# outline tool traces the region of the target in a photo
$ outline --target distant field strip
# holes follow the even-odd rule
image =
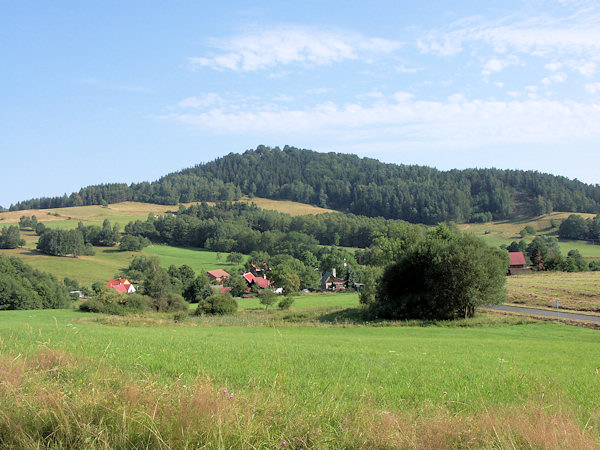
[[[600,272],[580,272],[576,273],[556,272],[541,272],[527,275],[519,275],[507,277],[508,302],[535,307],[536,306],[551,308],[555,307],[555,301],[558,300],[562,308],[574,310],[600,312]]]

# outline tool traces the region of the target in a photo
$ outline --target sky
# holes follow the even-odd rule
[[[443,170],[481,167],[536,170],[600,184],[600,3],[596,1],[364,1],[179,1],[169,2],[63,1],[45,2],[0,0],[0,206],[31,198],[69,194],[85,186],[102,183],[151,181],[171,172],[262,145],[351,153],[393,163],[428,165]]]

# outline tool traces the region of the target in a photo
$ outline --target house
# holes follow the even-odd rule
[[[128,279],[122,278],[112,279],[108,281],[106,287],[110,287],[120,292],[129,294],[136,292],[135,288]]]
[[[266,278],[267,276],[267,272],[271,271],[271,269],[268,265],[267,263],[263,263],[258,265],[256,264],[251,264],[249,271],[256,277]]]
[[[222,282],[224,278],[230,278],[230,274],[228,273],[224,270],[220,269],[215,269],[217,270],[212,270],[207,272],[208,277],[210,282],[215,281],[218,283]]]
[[[321,290],[326,290],[337,291],[346,289],[346,281],[336,276],[336,270],[335,268],[331,271],[325,272],[321,279],[320,286]]]
[[[271,286],[271,281],[266,278],[266,276],[255,276],[252,272],[247,272],[242,275],[248,284],[249,287],[252,287],[253,284],[257,285],[261,289],[265,289]]]
[[[510,275],[521,274],[525,273],[529,273],[533,270],[529,267],[526,267],[527,263],[523,252],[509,252],[510,263],[507,274]]]

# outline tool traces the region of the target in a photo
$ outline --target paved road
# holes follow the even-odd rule
[[[558,313],[555,311],[523,307],[519,307],[506,305],[485,305],[485,308],[502,311],[513,312],[541,316],[546,316],[556,318]],[[570,319],[591,322],[600,322],[600,316],[586,315],[584,314],[570,313],[560,310],[560,319]]]

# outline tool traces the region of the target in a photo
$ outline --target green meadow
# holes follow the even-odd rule
[[[519,232],[529,225],[533,227],[536,231],[536,235],[546,235],[558,237],[558,228],[551,225],[551,219],[559,224],[572,213],[556,212],[532,218],[498,221],[481,224],[463,224],[459,225],[460,229],[470,232],[485,239],[488,244],[493,246],[508,245],[513,241],[518,241],[523,239],[527,242],[531,242],[535,237],[530,235],[522,238]],[[595,245],[586,241],[570,240],[559,240],[559,244],[562,254],[566,256],[570,250],[577,249],[585,258],[592,259],[600,258],[600,245]],[[593,214],[588,214],[580,213],[585,218],[590,218],[596,216]]]
[[[260,326],[215,326],[193,317],[177,324],[163,320],[141,326],[105,324],[95,316],[68,310],[6,311],[0,313],[0,447],[26,443],[49,447],[58,446],[183,448],[188,447],[227,448],[291,448],[490,447],[530,447],[595,446],[599,444],[600,409],[598,331],[561,325],[525,321],[518,325],[483,317],[464,327],[432,326],[373,326],[359,325],[288,326],[283,323]],[[350,297],[332,296],[345,304]]]

